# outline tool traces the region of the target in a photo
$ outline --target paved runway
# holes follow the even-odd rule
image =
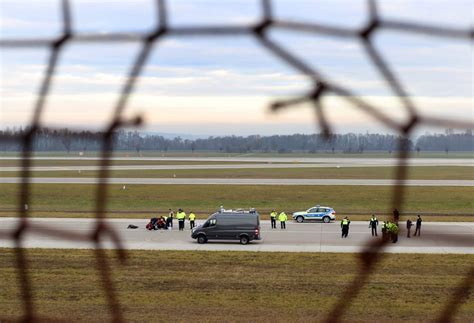
[[[226,164],[182,165],[113,165],[108,167],[109,170],[191,170],[238,169],[284,169],[307,168],[349,168],[372,167],[381,167],[394,166],[393,163],[370,162],[370,161],[363,162],[347,163],[343,161],[339,163],[329,162],[331,163],[267,163],[251,164],[247,163],[241,164]],[[29,168],[32,171],[50,172],[61,171],[96,171],[100,170],[100,166],[33,166]],[[7,166],[5,167],[0,167],[0,172],[17,172],[23,169],[17,166]],[[425,167],[423,166],[434,166],[432,163],[416,163],[411,166]],[[462,164],[454,163],[448,166],[474,166],[474,163]],[[445,164],[442,163],[435,166],[443,166]]]
[[[141,184],[142,185],[279,185],[292,186],[299,185],[322,186],[338,186],[343,185],[366,186],[390,186],[397,185],[397,181],[390,179],[248,179],[236,178],[232,179],[220,178],[109,178],[107,182],[110,184],[131,185]],[[101,179],[93,178],[32,177],[27,180],[31,183],[46,184],[96,184],[102,181]],[[474,180],[406,180],[403,184],[406,186],[440,186],[444,187],[451,186],[458,186],[470,187],[474,186]],[[16,177],[4,177],[0,179],[0,184],[14,184],[21,183],[22,178]]]
[[[397,165],[398,160],[395,154],[393,158],[353,158],[349,157],[343,158],[337,157],[333,158],[323,157],[253,157],[250,156],[246,157],[115,157],[110,160],[148,161],[162,161],[215,162],[242,162],[265,163],[274,167],[273,163],[283,163],[292,164],[303,163],[324,164],[335,167],[338,165],[342,166],[347,165],[356,166],[392,166]],[[474,160],[471,158],[409,158],[407,161],[408,164],[414,166],[474,166]],[[100,157],[33,157],[34,160],[100,160]],[[17,160],[22,158],[16,157],[0,157],[0,160]]]
[[[117,230],[126,249],[181,250],[213,250],[256,251],[315,252],[360,252],[369,243],[381,237],[372,237],[367,222],[355,221],[351,223],[349,237],[344,239],[340,237],[340,223],[303,223],[287,222],[287,230],[275,229],[270,229],[269,221],[262,221],[262,240],[253,242],[244,246],[236,242],[211,242],[201,245],[191,238],[188,223],[184,232],[176,230],[177,222],[173,231],[148,231],[144,228],[147,220],[133,219],[108,219],[108,223]],[[406,238],[403,229],[398,244],[389,244],[383,252],[398,253],[451,253],[474,254],[474,222],[464,223],[459,222],[443,223],[424,222],[422,228],[422,237]],[[65,229],[75,233],[86,234],[94,227],[93,219],[43,219],[31,219],[33,225],[40,225],[58,229]],[[91,243],[70,241],[34,234],[27,234],[24,247],[35,248],[89,248],[93,247]],[[5,239],[5,234],[14,230],[17,219],[13,218],[0,218],[0,247],[13,247],[12,241]],[[139,225],[139,229],[126,229],[129,224]],[[109,248],[115,247],[109,242],[105,242],[104,247]]]
[[[388,165],[374,164],[344,164],[340,165],[330,164],[299,163],[285,164],[266,163],[264,164],[230,164],[184,165],[113,165],[108,167],[109,170],[196,170],[233,169],[284,169],[307,168],[350,168],[373,167],[385,167]],[[101,169],[99,166],[33,166],[29,168],[32,171],[50,172],[59,171],[97,171]],[[17,172],[22,170],[22,167],[12,166],[8,166],[6,167],[0,167],[0,172]],[[419,166],[433,166],[431,165],[416,165]]]

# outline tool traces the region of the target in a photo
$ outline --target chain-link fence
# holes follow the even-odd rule
[[[403,210],[405,189],[404,182],[407,176],[408,140],[417,128],[424,126],[465,129],[474,127],[472,120],[451,120],[421,114],[399,79],[380,52],[373,44],[374,34],[386,31],[392,31],[442,39],[456,39],[462,42],[472,42],[474,33],[472,29],[459,29],[381,17],[375,1],[367,1],[368,20],[363,28],[348,28],[315,23],[307,23],[278,19],[272,14],[273,4],[270,0],[261,0],[261,17],[258,22],[244,25],[192,26],[172,26],[168,23],[170,14],[165,0],[156,0],[156,25],[149,33],[75,33],[71,16],[70,0],[62,0],[60,4],[62,15],[62,33],[54,39],[0,39],[1,50],[45,48],[49,49],[49,58],[34,107],[34,112],[27,131],[18,141],[22,144],[22,180],[17,212],[20,220],[15,230],[9,234],[0,233],[0,239],[13,240],[16,246],[16,267],[21,285],[24,320],[29,321],[37,319],[32,293],[33,288],[29,271],[28,260],[22,245],[25,234],[30,233],[51,236],[66,240],[89,241],[95,244],[96,266],[100,276],[113,320],[122,321],[123,317],[113,282],[110,263],[101,247],[103,239],[107,236],[113,240],[121,260],[126,262],[126,255],[118,235],[104,220],[106,212],[110,159],[112,152],[112,134],[123,127],[142,125],[142,118],[126,119],[123,115],[137,81],[147,63],[153,47],[165,37],[223,37],[246,36],[255,39],[268,52],[308,79],[312,85],[311,93],[291,99],[274,102],[270,107],[274,111],[304,103],[312,104],[322,133],[329,137],[331,133],[331,123],[326,116],[326,109],[321,98],[330,95],[334,95],[348,102],[353,108],[371,116],[386,127],[400,135],[396,181],[392,194],[391,207]],[[31,173],[32,144],[36,133],[42,127],[41,118],[47,108],[51,85],[59,65],[61,55],[66,45],[72,43],[123,43],[140,42],[140,49],[132,64],[101,141],[102,145],[99,177],[103,179],[96,185],[95,230],[82,234],[54,228],[30,222],[25,207],[29,203],[31,194],[29,180]],[[272,29],[284,30],[313,35],[321,35],[358,42],[362,45],[368,58],[389,88],[399,100],[409,117],[407,122],[397,121],[348,89],[320,74],[317,68],[296,56],[282,44],[271,39],[268,35]],[[351,301],[355,299],[374,269],[386,245],[386,241],[378,241],[367,246],[366,251],[360,254],[360,270],[326,318],[328,322],[339,322]],[[474,267],[457,288],[453,296],[436,319],[440,322],[449,321],[466,298],[473,284]]]

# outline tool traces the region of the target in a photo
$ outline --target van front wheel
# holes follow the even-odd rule
[[[203,235],[199,235],[197,239],[197,241],[199,244],[203,244],[207,242],[207,240],[205,236]]]
[[[248,244],[249,240],[250,239],[246,236],[241,236],[240,238],[240,242],[243,246],[244,245]]]

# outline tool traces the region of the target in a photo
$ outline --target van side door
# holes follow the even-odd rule
[[[218,231],[217,219],[213,218],[211,219],[209,219],[208,226],[206,229],[206,235],[208,239],[214,239],[218,238]]]

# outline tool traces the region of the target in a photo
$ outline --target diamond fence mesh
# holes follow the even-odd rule
[[[37,315],[32,295],[33,287],[29,270],[28,259],[22,244],[26,233],[34,233],[66,240],[89,241],[95,245],[96,266],[113,321],[124,321],[113,281],[111,264],[102,248],[102,241],[107,237],[113,240],[120,260],[126,262],[126,256],[119,235],[104,221],[108,195],[109,166],[111,162],[113,133],[123,127],[138,126],[144,121],[139,117],[130,120],[123,117],[123,113],[132,94],[137,80],[142,72],[155,45],[165,37],[222,37],[247,36],[255,39],[269,54],[274,56],[311,81],[312,91],[305,95],[275,102],[269,107],[274,111],[295,106],[302,103],[312,103],[321,132],[327,137],[331,136],[331,123],[326,116],[326,110],[321,98],[328,95],[335,95],[348,102],[353,108],[371,116],[386,127],[400,135],[396,178],[396,184],[393,189],[391,207],[403,210],[405,188],[404,183],[407,177],[408,141],[417,127],[424,126],[465,129],[474,127],[472,120],[445,119],[421,114],[397,76],[373,42],[374,34],[386,31],[392,31],[442,39],[455,39],[466,42],[473,42],[474,30],[445,27],[396,19],[382,18],[378,11],[376,1],[367,1],[368,20],[363,28],[348,28],[322,24],[277,19],[272,13],[273,5],[272,0],[261,0],[261,17],[258,22],[245,25],[185,26],[170,26],[166,0],[156,0],[156,26],[148,33],[75,33],[72,23],[70,1],[63,0],[59,3],[62,15],[62,33],[54,39],[0,39],[1,50],[45,48],[49,49],[49,57],[34,107],[34,113],[27,132],[17,139],[22,145],[21,174],[22,178],[17,215],[20,220],[16,229],[8,234],[0,233],[0,239],[15,241],[16,269],[20,282],[24,321],[45,320]],[[113,43],[140,42],[140,50],[132,63],[126,80],[122,87],[112,114],[101,138],[100,181],[96,186],[95,229],[82,234],[30,222],[24,205],[28,205],[30,198],[30,172],[33,143],[36,134],[41,128],[41,117],[46,109],[51,86],[59,64],[61,54],[68,43]],[[357,41],[362,45],[368,58],[389,88],[399,100],[404,110],[410,116],[406,122],[396,121],[348,89],[320,74],[318,69],[295,55],[282,44],[269,38],[268,33],[275,28],[313,35],[323,35],[350,41]],[[326,317],[326,322],[338,322],[366,283],[380,258],[387,242],[381,240],[368,245],[360,255],[360,270]],[[474,281],[474,266],[435,319],[438,323],[450,321],[460,306],[468,297]]]

